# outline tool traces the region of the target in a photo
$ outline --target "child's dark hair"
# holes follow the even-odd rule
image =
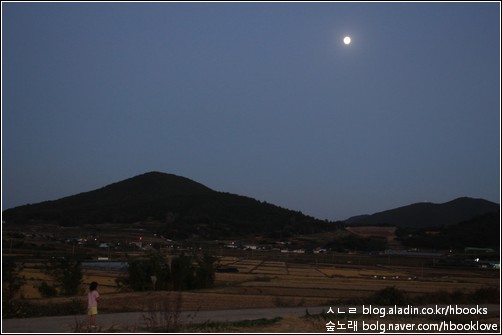
[[[98,283],[94,281],[92,282],[91,283],[89,287],[89,290],[92,291],[97,289]]]

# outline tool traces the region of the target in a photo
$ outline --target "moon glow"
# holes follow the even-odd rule
[[[349,36],[345,36],[343,40],[344,44],[349,45],[351,42],[351,38]]]

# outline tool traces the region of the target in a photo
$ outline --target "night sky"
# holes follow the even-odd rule
[[[500,3],[43,3],[2,3],[2,209],[54,199],[88,191],[150,171],[171,173],[192,179],[213,189],[248,196],[322,219],[341,220],[355,215],[369,214],[422,201],[441,203],[465,196],[500,202]],[[342,42],[346,35],[353,39],[349,46]]]

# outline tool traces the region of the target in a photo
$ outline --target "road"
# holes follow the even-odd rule
[[[301,316],[305,315],[307,309],[310,314],[317,314],[328,311],[329,307],[293,307],[291,308],[270,308],[250,309],[220,310],[189,312],[183,312],[180,318],[183,322],[198,323],[203,323],[207,321],[216,322],[247,320],[252,320],[264,318],[271,319],[276,317],[297,316]],[[86,315],[71,315],[69,316],[63,316],[45,317],[21,319],[8,319],[2,320],[2,333],[58,333],[75,332],[78,324],[86,325]],[[143,316],[148,316],[148,312],[132,312],[124,313],[98,314],[98,326],[105,330],[110,329],[136,329],[146,324]]]
[[[328,313],[330,306],[324,307],[301,307],[279,308],[243,309],[225,310],[219,310],[188,312],[183,312],[180,317],[179,321],[189,324],[194,324],[203,323],[207,321],[218,322],[248,320],[254,320],[263,318],[270,319],[277,317],[285,317],[290,316],[294,317],[305,316],[307,309],[310,314]],[[19,319],[8,319],[2,320],[2,333],[61,333],[76,332],[77,324],[86,325],[86,315],[71,315],[69,316],[62,316]],[[103,332],[109,331],[134,332],[140,328],[146,326],[145,317],[149,316],[149,312],[133,312],[129,313],[121,313],[99,314],[97,323]],[[486,307],[489,315],[500,318],[500,305],[493,304],[471,305],[454,305],[426,305],[434,310],[438,307],[456,306],[465,308]],[[475,320],[481,317],[473,314],[464,316],[466,321]],[[333,306],[337,311],[341,309],[347,311],[348,306]],[[364,313],[361,306],[356,306],[357,313]],[[366,307],[371,307],[371,305],[366,305]]]

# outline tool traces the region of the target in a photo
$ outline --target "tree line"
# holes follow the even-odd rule
[[[132,259],[128,260],[128,276],[124,283],[135,291],[158,290],[174,290],[178,291],[205,288],[213,286],[215,278],[214,257],[207,254],[196,256],[182,255],[174,257],[168,257],[164,256],[159,253],[151,253],[147,259]]]
[[[135,291],[160,290],[171,290],[182,291],[210,287],[214,285],[215,276],[214,257],[208,254],[198,255],[165,256],[157,252],[153,252],[144,258],[128,258],[128,276],[122,283]],[[72,257],[53,257],[46,263],[43,271],[52,280],[42,282],[38,287],[38,291],[43,297],[66,296],[74,296],[82,293],[83,289],[82,285],[83,274],[80,260]],[[2,283],[3,309],[8,313],[16,306],[16,302],[24,299],[19,289],[27,282],[22,274],[23,264],[16,262],[12,259],[8,259],[3,262]]]

